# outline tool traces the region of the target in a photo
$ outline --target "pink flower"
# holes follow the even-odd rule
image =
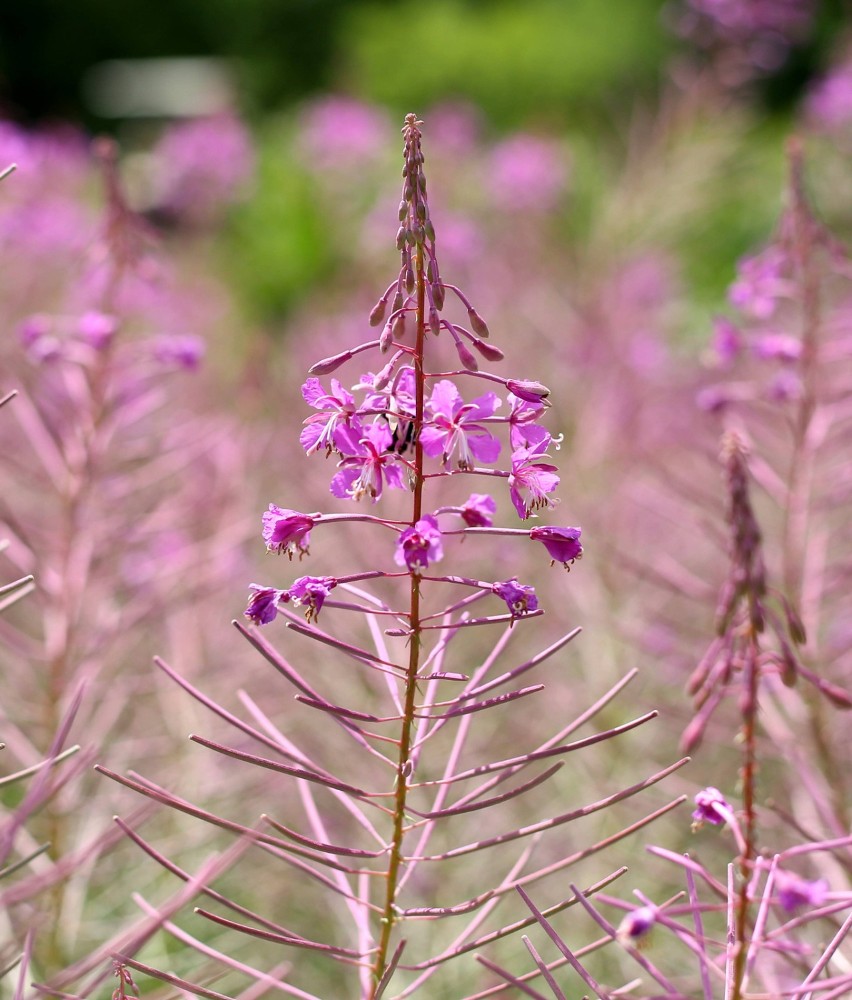
[[[511,579],[493,584],[492,592],[505,601],[508,609],[513,618],[521,617],[528,612],[535,611],[538,607],[538,601],[533,587],[519,584],[517,576]]]
[[[694,829],[705,823],[709,823],[713,825],[721,825],[727,822],[732,813],[732,809],[720,791],[714,787],[707,787],[696,794],[694,801],[696,807],[693,813],[693,825]]]
[[[308,623],[317,618],[325,600],[330,592],[337,584],[337,580],[332,577],[314,577],[306,576],[297,579],[288,591],[288,599],[292,599],[295,605],[305,607],[305,616]]]
[[[250,588],[253,592],[250,597],[244,616],[249,619],[257,625],[265,625],[274,620],[278,612],[278,600],[289,600],[284,591],[255,584],[250,584]]]
[[[308,455],[323,449],[329,454],[334,450],[342,454],[356,452],[362,432],[361,422],[356,415],[357,410],[353,395],[335,378],[331,378],[331,391],[327,392],[318,378],[310,376],[302,386],[302,395],[307,403],[320,412],[307,418],[299,440]]]
[[[308,515],[295,511],[281,508],[271,502],[268,509],[262,516],[262,536],[269,552],[281,553],[286,551],[290,559],[297,553],[300,557],[308,552],[310,532],[316,522]]]
[[[458,468],[467,470],[473,467],[475,458],[478,462],[490,463],[496,461],[500,451],[500,442],[485,430],[479,421],[492,416],[500,401],[495,393],[486,393],[470,403],[464,403],[456,386],[448,380],[441,380],[435,384],[429,401],[427,405],[431,415],[430,423],[421,430],[420,439],[425,453],[431,457],[440,456],[446,465],[452,455],[456,453]]]
[[[522,448],[515,451],[512,456],[512,471],[508,479],[512,503],[521,518],[526,519],[537,509],[554,506],[554,502],[546,496],[555,490],[561,481],[556,474],[556,466],[535,460],[548,457],[539,447],[531,449]]]
[[[439,561],[443,557],[442,538],[437,519],[432,515],[425,515],[413,525],[402,531],[399,537],[395,554],[396,565],[406,566],[411,573],[419,575],[433,562]]]
[[[349,498],[357,501],[366,495],[375,503],[380,498],[385,484],[390,488],[404,488],[403,475],[395,455],[388,450],[392,442],[392,435],[386,423],[376,422],[367,426],[363,432],[364,436],[357,443],[354,454],[346,455],[339,464],[340,470],[332,479],[330,489],[333,495],[340,498]]]

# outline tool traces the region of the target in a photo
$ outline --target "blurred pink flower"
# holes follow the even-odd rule
[[[336,168],[348,171],[353,162],[372,161],[383,148],[388,129],[386,116],[380,109],[346,96],[331,95],[317,99],[305,106],[300,117],[299,144],[309,167],[324,169]]]
[[[546,212],[554,208],[565,189],[568,173],[563,153],[559,145],[553,141],[524,133],[517,133],[495,146],[485,171],[485,177],[491,195],[501,208],[519,211]]]

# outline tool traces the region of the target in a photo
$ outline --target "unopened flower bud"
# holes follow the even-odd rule
[[[387,300],[382,297],[373,308],[369,317],[370,326],[377,326],[381,324],[385,316],[387,304]]]
[[[550,390],[545,386],[537,381],[508,379],[506,383],[507,389],[520,399],[533,403],[542,403],[550,393]]]
[[[424,228],[426,236],[430,243],[434,244],[436,237],[434,226],[431,219],[427,218],[424,223]]]
[[[426,221],[427,215],[427,207],[425,202],[421,201],[417,203],[415,213],[417,218],[422,222]]]
[[[429,314],[429,326],[432,333],[437,336],[440,331],[440,320],[439,315],[436,309],[431,308]]]
[[[436,309],[440,311],[443,309],[445,298],[445,292],[443,284],[433,282],[430,287],[431,287],[432,300]]]
[[[475,357],[472,353],[462,341],[457,341],[456,346],[457,352],[462,365],[467,371],[478,371],[478,363]]]
[[[798,673],[797,662],[790,645],[782,638],[781,641],[781,651],[780,676],[783,684],[788,687],[794,687],[796,682]]]
[[[321,360],[314,364],[309,370],[309,374],[314,375],[320,375],[327,374],[334,371],[344,363],[353,357],[353,352],[348,350]]]
[[[421,173],[418,180],[420,191],[425,194],[426,190],[426,179],[425,174]]]
[[[406,218],[408,210],[407,204],[404,200],[400,202],[398,216],[400,222],[404,222]]]
[[[487,360],[491,362],[500,362],[505,356],[503,351],[494,345],[487,344],[478,338],[471,341],[474,348]]]
[[[381,353],[386,353],[393,341],[393,321],[388,321],[383,328],[382,332],[379,339],[379,349]]]
[[[477,335],[483,338],[488,338],[489,332],[487,325],[483,319],[473,307],[468,308],[469,321],[472,329]]]
[[[406,288],[409,293],[413,293],[416,283],[415,273],[412,267],[409,266],[406,270],[405,279]]]
[[[392,332],[394,339],[399,340],[404,339],[406,332],[406,316],[405,312],[402,312],[397,315],[393,321]]]
[[[392,312],[396,313],[403,307],[404,301],[404,297],[402,292],[399,287],[394,298]]]
[[[407,232],[405,227],[401,226],[398,230],[396,237],[396,245],[397,249],[401,251],[404,249],[406,241],[406,234]]]

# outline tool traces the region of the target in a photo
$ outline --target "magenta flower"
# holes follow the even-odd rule
[[[467,470],[473,467],[475,459],[481,462],[490,463],[496,461],[500,451],[500,442],[483,428],[477,421],[492,416],[500,401],[495,393],[486,393],[470,403],[464,403],[456,386],[448,380],[441,380],[435,384],[427,406],[431,414],[430,423],[422,429],[420,437],[425,453],[431,457],[440,455],[445,465],[456,452],[458,468]]]
[[[358,500],[367,495],[375,502],[380,498],[385,484],[390,488],[404,488],[402,469],[396,460],[396,456],[388,451],[392,441],[392,434],[386,423],[375,422],[364,429],[362,438],[357,442],[355,453],[347,455],[339,462],[340,470],[331,480],[330,490],[335,497]]]
[[[262,536],[269,552],[281,553],[286,551],[290,559],[295,553],[301,557],[309,552],[310,531],[316,522],[308,515],[295,511],[281,508],[270,502],[269,508],[262,516]]]
[[[513,618],[521,617],[528,612],[535,611],[538,607],[538,601],[533,587],[519,584],[516,576],[511,579],[493,584],[492,592],[505,601],[508,609]]]
[[[493,517],[496,512],[496,503],[490,495],[472,494],[461,508],[461,515],[466,524],[471,527],[490,527],[493,523]]]
[[[278,613],[278,600],[288,601],[289,597],[284,591],[255,584],[250,584],[250,588],[254,593],[250,595],[248,606],[243,615],[257,625],[264,625],[273,621]]]
[[[705,822],[714,825],[721,825],[728,821],[732,813],[732,809],[720,791],[714,787],[707,787],[696,794],[694,801],[696,808],[693,813],[693,829],[699,828]]]
[[[801,356],[802,348],[802,341],[797,337],[789,334],[768,332],[760,335],[754,340],[753,349],[755,356],[762,360],[776,360],[789,363],[798,361]]]
[[[432,515],[425,515],[413,525],[403,530],[399,537],[394,559],[398,566],[406,566],[411,573],[419,575],[433,562],[439,561],[443,557],[442,540],[437,519]]]
[[[737,326],[725,317],[719,316],[714,319],[713,330],[712,347],[720,365],[727,367],[735,360],[742,347],[742,334]]]
[[[512,456],[512,471],[508,479],[512,503],[521,518],[526,519],[538,508],[555,506],[546,496],[558,487],[560,480],[556,474],[556,466],[534,460],[548,457],[540,446],[530,449],[524,448],[516,450]]]
[[[500,143],[494,149],[486,175],[493,196],[500,204],[518,211],[547,212],[555,206],[564,189],[567,177],[567,170],[560,148],[554,142],[524,133],[516,133]]]
[[[583,548],[580,542],[581,529],[577,527],[537,526],[530,530],[530,539],[541,541],[550,556],[552,561],[551,565],[557,562],[562,563],[566,569],[570,568],[569,563],[582,556]]]
[[[728,296],[732,304],[754,318],[766,321],[775,311],[778,299],[789,293],[790,285],[783,275],[788,263],[787,256],[783,249],[777,246],[771,246],[759,254],[745,258],[738,263],[737,278],[729,289]]]
[[[288,591],[289,598],[298,606],[305,606],[305,619],[309,622],[317,618],[322,607],[325,599],[333,588],[337,586],[337,580],[332,577],[314,577],[306,576],[297,579]]]
[[[511,393],[508,398],[510,409],[509,421],[510,431],[510,443],[514,451],[522,448],[546,450],[551,440],[551,436],[549,431],[535,422],[544,411],[545,407],[540,399],[532,400]]]
[[[312,376],[302,385],[302,395],[307,403],[321,412],[312,415],[305,420],[305,425],[300,435],[300,442],[308,455],[324,448],[328,455],[333,451],[343,454],[356,452],[362,432],[353,395],[335,378],[331,378],[331,392],[327,392],[318,378]]]
[[[509,378],[506,383],[507,389],[515,396],[527,402],[534,403],[541,403],[545,405],[550,405],[544,403],[550,393],[549,389],[541,383],[530,380],[517,380]]]
[[[777,869],[775,873],[774,884],[777,891],[779,904],[786,912],[791,913],[804,906],[813,907],[822,905],[826,900],[829,887],[828,882],[824,879],[809,881],[795,873]]]

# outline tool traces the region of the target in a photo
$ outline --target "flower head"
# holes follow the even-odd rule
[[[562,563],[566,569],[570,568],[569,563],[582,556],[583,548],[580,542],[581,529],[576,527],[536,526],[530,530],[530,539],[541,541],[551,558],[552,564],[556,562]]]
[[[341,469],[332,479],[330,488],[333,495],[340,498],[349,498],[357,501],[368,495],[375,503],[381,497],[384,485],[400,489],[404,487],[402,472],[395,453],[389,451],[393,438],[387,423],[378,421],[364,428],[362,437],[355,447],[353,453],[346,455],[339,464]]]
[[[495,393],[489,392],[469,403],[465,403],[455,385],[447,380],[441,380],[434,386],[428,405],[431,416],[430,423],[421,430],[420,439],[425,453],[431,457],[441,455],[444,465],[455,454],[458,467],[467,470],[473,467],[474,459],[488,464],[496,460],[500,451],[500,442],[486,431],[478,421],[491,416],[500,403]]]
[[[310,516],[296,511],[281,508],[271,503],[268,510],[262,515],[262,536],[269,552],[281,553],[286,551],[290,559],[297,553],[300,558],[309,551],[310,531],[316,522]]]
[[[443,556],[441,534],[437,519],[432,515],[425,515],[413,525],[403,530],[399,536],[395,558],[397,565],[406,566],[411,573],[419,575],[433,562],[440,560]]]
[[[308,623],[317,618],[322,607],[325,599],[333,588],[337,586],[337,580],[332,577],[315,577],[305,576],[296,580],[289,589],[288,596],[296,606],[305,606],[305,616]]]
[[[533,587],[519,584],[516,576],[511,579],[493,584],[492,589],[493,593],[504,600],[512,617],[517,618],[538,608],[538,601]]]
[[[721,825],[728,821],[733,811],[720,791],[714,787],[707,787],[696,794],[694,801],[696,807],[693,813],[693,829],[699,829],[705,822],[714,825]]]
[[[251,595],[244,616],[249,619],[257,625],[265,625],[274,620],[278,612],[278,600],[289,600],[285,592],[277,589],[254,584],[250,584]]]

